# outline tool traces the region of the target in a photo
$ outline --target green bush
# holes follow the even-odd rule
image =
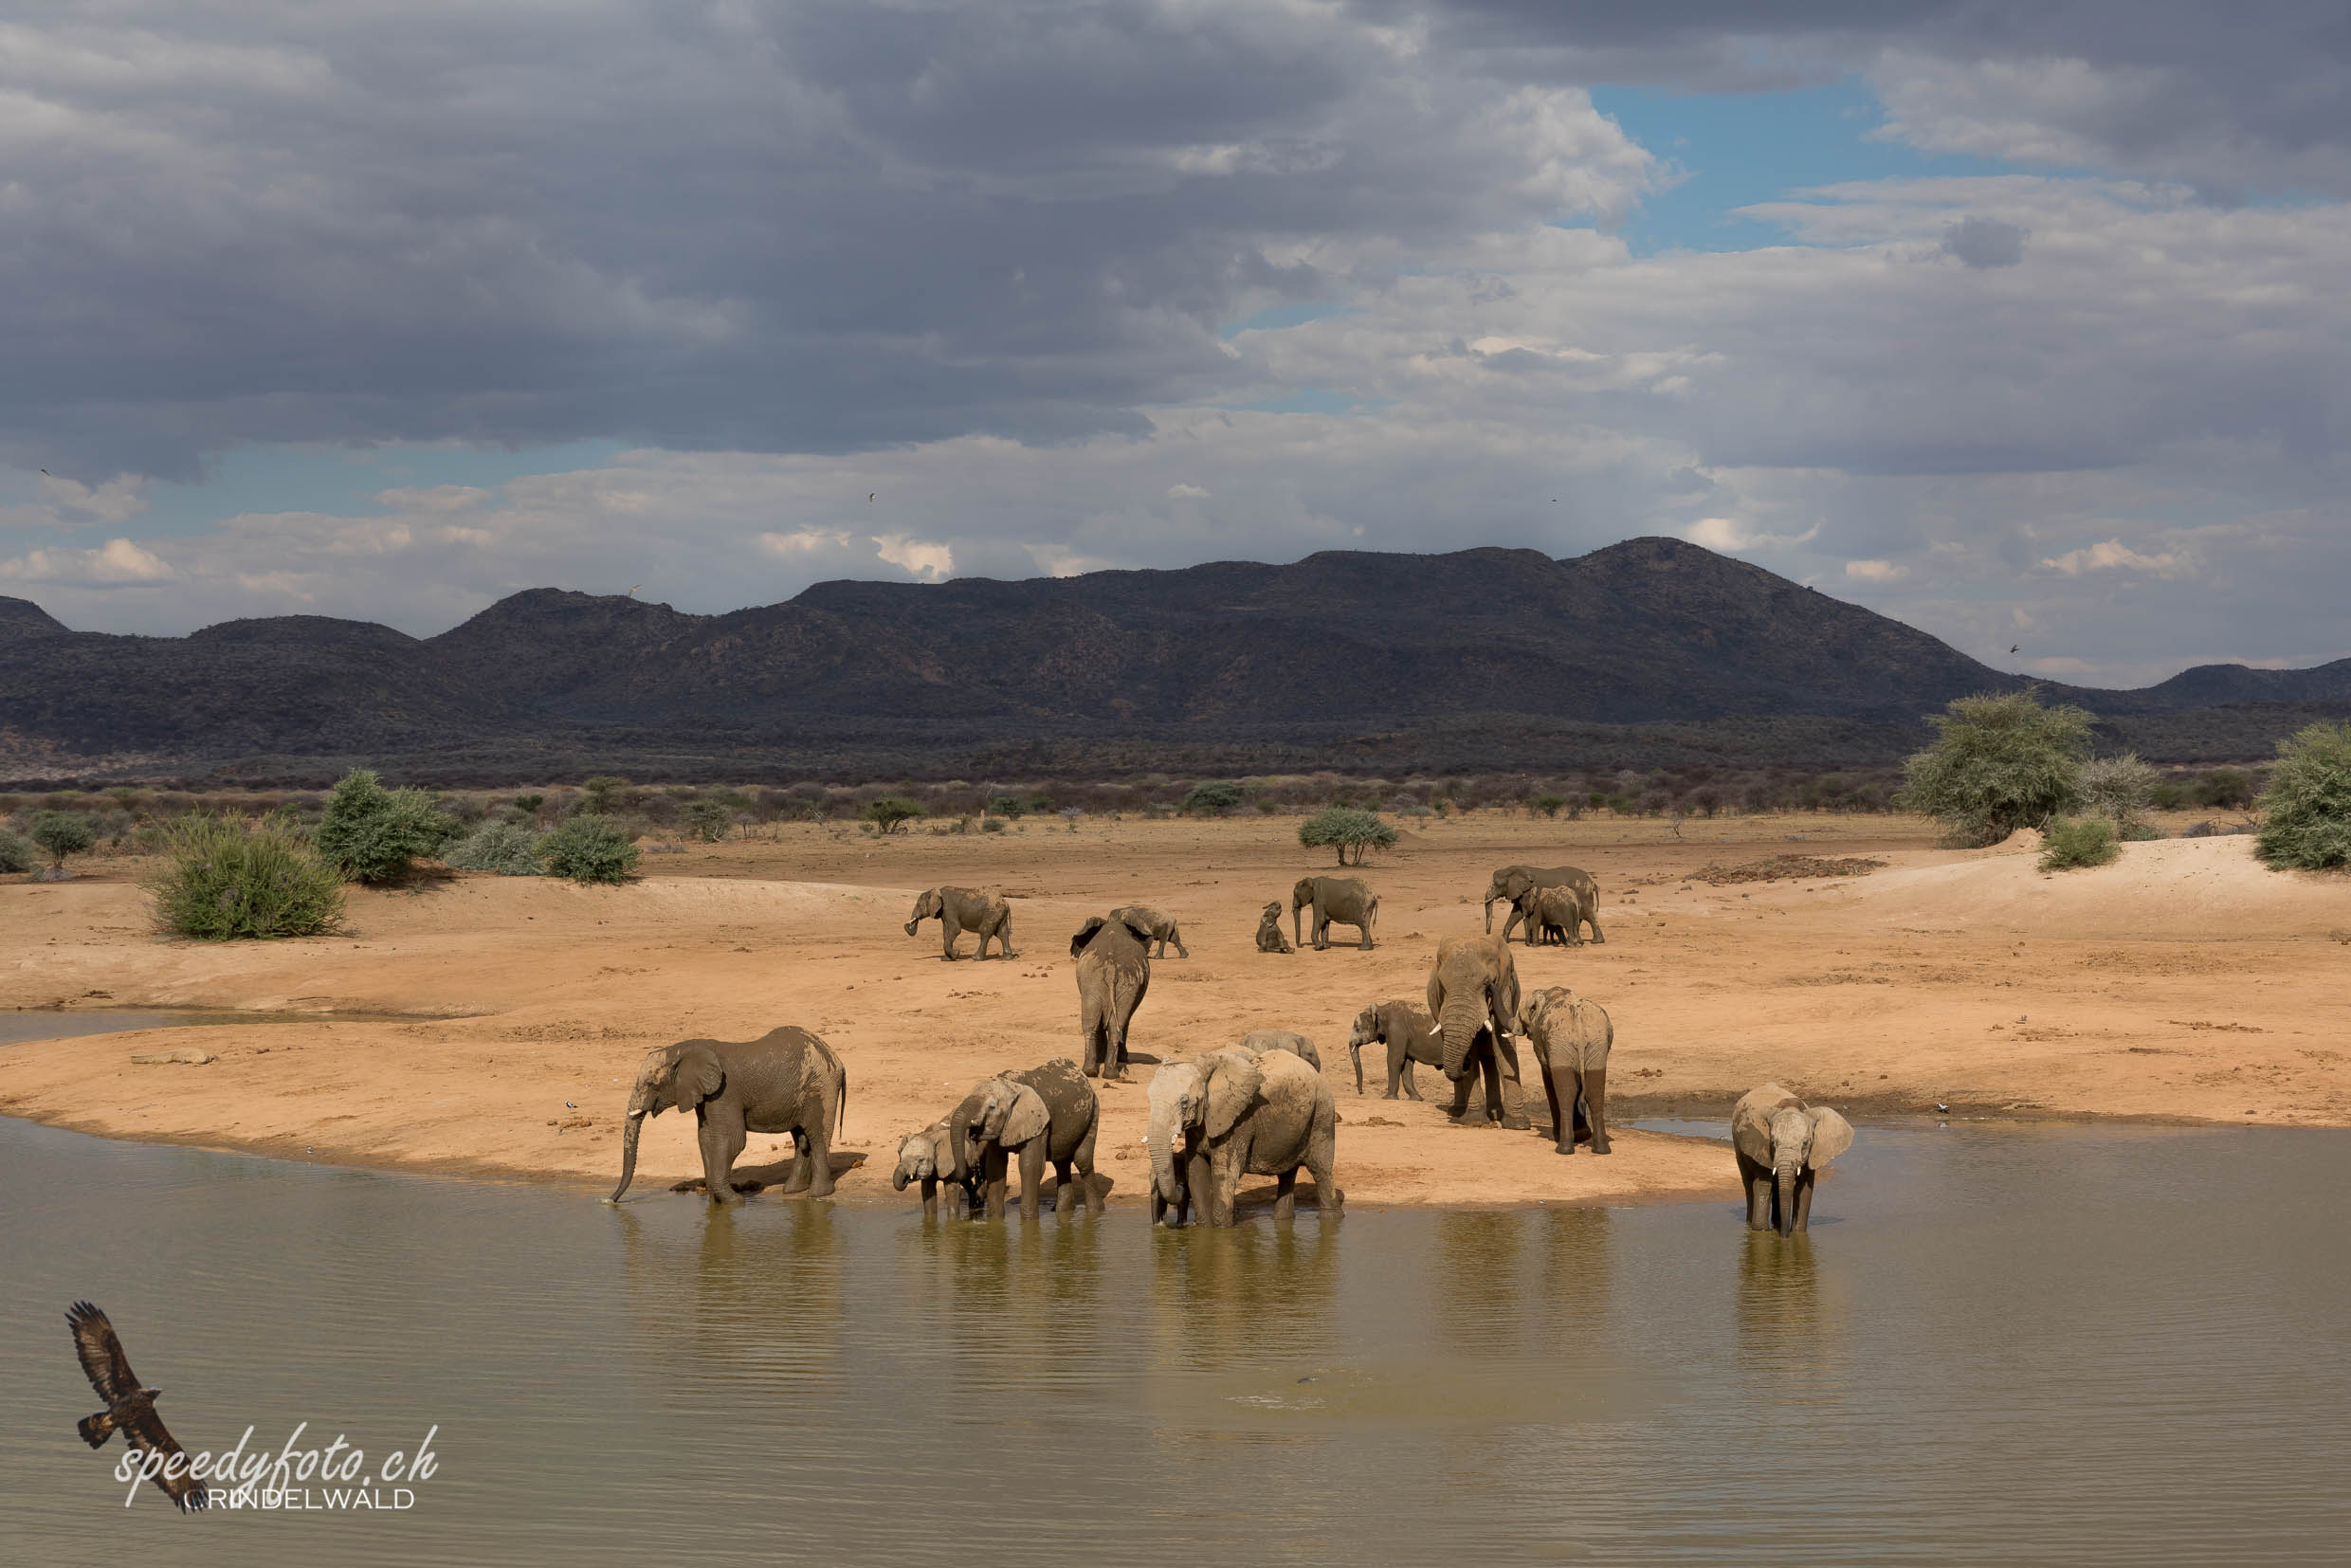
[[[455,819],[436,810],[431,796],[420,789],[385,790],[374,772],[359,768],[345,775],[336,785],[324,807],[316,840],[319,854],[341,870],[346,879],[367,884],[393,883],[408,875],[416,858],[434,856],[465,830]]]
[[[1895,802],[1898,808],[1940,819],[1954,841],[1974,846],[1998,842],[2020,827],[2041,827],[2080,802],[2082,762],[2087,752],[2092,716],[2076,706],[2043,707],[2034,690],[1962,697],[1927,720],[1941,732],[1931,745],[1905,759],[1905,785]]]
[[[2050,871],[2098,866],[2112,862],[2120,853],[2114,826],[2102,816],[2077,819],[2056,818],[2047,823],[2045,847],[2039,860],[2040,868]]]
[[[29,840],[10,830],[0,829],[0,873],[19,873],[32,870],[37,863],[37,848]]]
[[[2178,810],[2190,802],[2190,793],[2186,786],[2177,782],[2166,781],[2153,786],[2150,792],[2150,802],[2157,810],[2169,811]]]
[[[443,855],[446,864],[456,869],[492,872],[504,876],[533,876],[540,874],[539,836],[529,829],[505,820],[486,821]]]
[[[546,802],[546,797],[541,793],[516,796],[512,804],[513,809],[526,817],[536,817]]]
[[[589,812],[574,815],[539,840],[538,851],[549,874],[586,884],[618,884],[627,881],[637,869],[640,852],[618,824],[603,814]]]
[[[1371,812],[1352,808],[1331,807],[1317,812],[1299,826],[1300,844],[1310,848],[1328,847],[1336,848],[1339,865],[1361,864],[1367,851],[1391,848],[1398,841],[1396,831]]]
[[[1245,800],[1245,792],[1237,782],[1204,782],[1193,786],[1183,797],[1177,809],[1181,813],[1194,815],[1221,816],[1240,807]]]
[[[1531,796],[1527,802],[1530,809],[1546,819],[1556,818],[1561,809],[1570,804],[1567,796],[1554,793],[1545,793]]]
[[[900,832],[906,822],[927,815],[925,808],[916,801],[901,796],[887,796],[866,803],[860,816],[882,833]]]
[[[317,852],[300,827],[277,815],[250,825],[233,816],[192,813],[171,823],[164,835],[165,865],[146,884],[156,903],[158,922],[166,931],[201,939],[274,939],[317,936],[332,932],[341,921],[344,897],[340,871]]]
[[[980,826],[982,832],[1001,832],[1005,830],[1005,820],[999,816],[991,816],[981,819]]]
[[[50,856],[52,866],[61,866],[68,855],[86,852],[92,848],[96,837],[90,819],[82,813],[45,810],[34,816],[29,827],[29,837]]]
[[[734,812],[724,802],[714,799],[698,799],[686,805],[681,814],[682,823],[689,835],[703,842],[717,842],[722,840],[733,824]]]
[[[611,775],[596,775],[584,780],[581,786],[584,798],[580,810],[592,814],[608,814],[618,806],[625,804],[631,792],[627,778]]]
[[[2257,793],[2252,775],[2240,769],[2220,768],[2205,774],[2192,786],[2192,796],[2196,805],[2209,808],[2244,810],[2253,805]]]
[[[2269,788],[2260,800],[2264,818],[2257,840],[2257,853],[2273,868],[2326,868],[2351,864],[2351,723],[2313,723],[2279,744],[2279,758],[2271,772]]]
[[[2155,788],[2156,771],[2132,753],[2121,757],[2094,758],[2083,764],[2078,777],[2083,805],[2090,812],[2112,823],[2120,839],[2134,840],[2156,836],[2145,821]]]

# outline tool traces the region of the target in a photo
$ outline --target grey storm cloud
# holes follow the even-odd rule
[[[1971,268],[1987,268],[2017,265],[2022,262],[2025,242],[2031,230],[2022,226],[1971,214],[1944,228],[1941,248]]]

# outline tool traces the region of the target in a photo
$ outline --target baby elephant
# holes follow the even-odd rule
[[[1319,1053],[1310,1038],[1295,1031],[1275,1030],[1257,1030],[1249,1032],[1238,1042],[1239,1048],[1260,1054],[1268,1050],[1285,1050],[1299,1057],[1320,1072],[1321,1068]]]
[[[1564,987],[1552,987],[1524,997],[1517,1018],[1519,1031],[1527,1036],[1540,1067],[1545,1090],[1555,1125],[1557,1153],[1572,1156],[1578,1128],[1586,1130],[1594,1155],[1612,1153],[1606,1121],[1606,1067],[1613,1043],[1613,1026],[1605,1009]]]
[[[893,1189],[902,1192],[911,1183],[919,1183],[924,1216],[937,1217],[939,1187],[946,1186],[951,1218],[966,1218],[978,1205],[976,1177],[964,1158],[965,1133],[981,1101],[976,1088],[948,1116],[902,1140],[892,1179]]]
[[[948,962],[957,959],[956,944],[961,933],[969,930],[978,936],[977,958],[985,959],[990,939],[996,939],[1001,958],[1016,957],[1010,945],[1010,908],[1001,894],[944,885],[921,893],[903,930],[913,937],[924,919],[940,920],[944,957]]]
[[[1189,954],[1182,940],[1176,917],[1154,907],[1130,905],[1112,910],[1108,918],[1114,921],[1121,921],[1147,932],[1157,944],[1152,957],[1165,958],[1167,946],[1173,941],[1179,957],[1188,958]]]
[[[1587,917],[1584,902],[1576,888],[1565,884],[1531,889],[1526,905],[1531,942],[1571,946],[1583,946],[1582,926]]]
[[[1097,1214],[1104,1207],[1093,1176],[1099,1106],[1096,1094],[1073,1060],[1059,1058],[1034,1068],[985,1080],[974,1091],[980,1099],[966,1130],[966,1164],[976,1176],[988,1218],[1005,1214],[1008,1168],[1016,1158],[1021,1179],[1020,1207],[1024,1219],[1033,1221],[1039,1214],[1044,1167],[1049,1160],[1057,1172],[1056,1213],[1066,1215],[1081,1203]]]
[[[1397,1099],[1400,1085],[1403,1096],[1415,1102],[1421,1099],[1413,1081],[1414,1063],[1442,1068],[1444,1047],[1434,1020],[1424,1011],[1400,998],[1384,1004],[1367,1004],[1356,1017],[1348,1039],[1358,1096],[1364,1092],[1362,1048],[1377,1042],[1385,1047],[1387,1078],[1384,1099]]]
[[[1282,906],[1278,900],[1265,905],[1256,936],[1256,949],[1262,953],[1290,954],[1295,950],[1281,923]]]
[[[1748,1196],[1749,1230],[1776,1229],[1782,1236],[1807,1230],[1812,1192],[1817,1173],[1850,1146],[1855,1133],[1849,1121],[1832,1108],[1808,1106],[1800,1097],[1776,1083],[1759,1086],[1737,1103],[1730,1123],[1739,1171]]]

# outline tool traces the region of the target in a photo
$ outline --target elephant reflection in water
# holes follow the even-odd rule
[[[1150,1234],[1152,1350],[1146,1363],[1180,1380],[1186,1373],[1248,1365],[1312,1363],[1326,1351],[1337,1284],[1339,1236],[1332,1227],[1252,1227],[1155,1229]]]
[[[909,1227],[898,1250],[900,1277],[888,1285],[889,1295],[912,1308],[904,1354],[922,1358],[945,1407],[990,1411],[1040,1386],[1069,1379],[1075,1368],[1099,1360],[1105,1377],[1117,1366],[1114,1338],[1127,1318],[1104,1304],[1104,1294],[1125,1277],[1106,1251],[1103,1226],[972,1226]]]
[[[1737,1301],[1740,1367],[1748,1373],[1765,1375],[1801,1403],[1834,1397],[1841,1385],[1847,1321],[1845,1291],[1835,1271],[1823,1268],[1809,1232],[1783,1239],[1768,1231],[1748,1231],[1740,1257]]]
[[[783,1412],[811,1395],[811,1378],[829,1383],[842,1350],[842,1262],[833,1207],[819,1203],[786,1206],[713,1206],[705,1212],[674,1208],[616,1209],[627,1289],[627,1362],[671,1387],[693,1387],[737,1403],[739,1390],[772,1377],[778,1398],[760,1407]],[[797,1418],[774,1430],[778,1442],[806,1424]],[[756,1438],[735,1433],[756,1450],[773,1451]]]

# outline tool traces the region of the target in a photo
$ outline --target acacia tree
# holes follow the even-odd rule
[[[1397,841],[1397,831],[1372,812],[1353,808],[1330,807],[1307,818],[1299,826],[1299,841],[1306,848],[1335,847],[1340,866],[1361,865],[1370,849],[1392,848]]]
[[[2075,706],[2043,707],[2034,689],[1959,698],[1926,720],[1940,731],[1935,741],[1904,761],[1905,784],[1895,803],[1898,808],[1940,819],[1954,842],[1973,846],[1996,843],[2019,828],[2041,828],[2081,801],[2081,768],[2089,749],[2092,715]]]
[[[2273,868],[2328,868],[2351,865],[2351,724],[2315,723],[2279,743],[2279,759],[2271,772],[2269,789],[2260,799],[2264,818],[2256,843],[2260,857]]]

